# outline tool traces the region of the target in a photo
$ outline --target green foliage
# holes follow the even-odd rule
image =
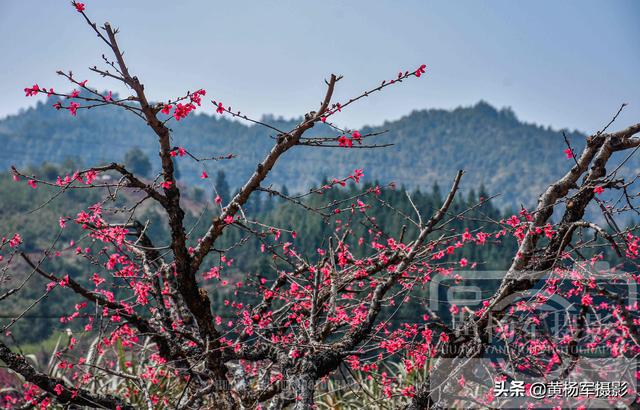
[[[467,171],[464,182],[470,186],[479,186],[484,183],[490,194],[501,194],[496,202],[518,208],[520,204],[531,205],[545,186],[568,167],[563,151],[566,147],[561,132],[519,121],[510,109],[497,110],[483,101],[474,106],[456,109],[415,111],[399,120],[361,129],[362,134],[373,131],[390,130],[385,134],[367,141],[373,143],[392,143],[391,147],[376,149],[315,149],[302,147],[285,156],[273,170],[267,182],[277,188],[284,182],[291,192],[298,192],[320,182],[318,176],[343,177],[351,173],[354,168],[364,168],[368,180],[395,181],[411,188],[426,188],[438,181],[442,184],[460,169]],[[137,147],[149,158],[157,158],[157,140],[143,121],[124,111],[106,107],[72,117],[66,112],[53,110],[52,100],[0,121],[0,139],[4,147],[4,154],[0,159],[0,169],[6,169],[12,164],[23,166],[48,161],[61,164],[70,154],[82,158],[85,164],[98,165],[123,158],[127,152]],[[211,175],[224,167],[228,184],[236,188],[255,170],[255,166],[273,146],[272,132],[262,127],[250,126],[223,117],[200,114],[172,124],[174,146],[184,146],[197,157],[205,158],[232,153],[238,155],[234,160],[206,164]],[[200,185],[204,188],[210,181],[200,180],[201,164],[183,157],[176,158],[181,174],[181,182],[191,186]],[[281,129],[290,129],[296,122],[270,117],[266,121]],[[567,133],[575,150],[584,145],[583,136],[577,133]],[[318,124],[309,135],[335,135],[335,131]],[[154,163],[153,171],[159,171],[159,165]]]
[[[58,195],[59,188],[40,184],[35,190],[28,186],[25,179],[15,182],[9,174],[3,172],[0,176],[0,218],[1,236],[11,237],[14,233],[19,233],[23,240],[22,250],[36,258],[41,257],[39,252],[50,249],[56,241],[55,249],[75,249],[71,241],[78,241],[82,236],[82,230],[72,222],[67,223],[65,230],[59,227],[59,217],[74,218],[77,213],[100,201],[105,191],[90,189],[69,189]],[[24,318],[16,322],[11,329],[16,338],[25,343],[37,342],[47,338],[56,329],[64,329],[69,326],[59,323],[59,318],[76,298],[62,289],[54,289],[44,300],[29,310]],[[0,306],[0,317],[5,323],[22,311],[43,294],[48,281],[35,274],[23,289]],[[87,281],[89,277],[82,262],[72,258],[53,256],[45,265],[50,271],[61,277],[66,274]],[[64,167],[45,163],[42,167],[28,169],[26,174],[32,174],[55,181],[58,175],[71,174],[77,170],[77,165],[69,160]],[[33,271],[19,260],[12,267],[8,282],[0,282],[0,294],[15,285]]]
[[[222,202],[226,204],[230,199],[230,195],[231,195],[229,183],[227,181],[225,172],[223,170],[219,170],[216,175],[215,186],[218,195],[221,198]]]
[[[97,190],[68,190],[54,198],[56,189],[42,184],[36,190],[27,186],[26,181],[14,182],[8,174],[0,174],[0,224],[6,237],[18,231],[24,240],[24,249],[28,252],[35,252],[49,248],[60,233],[56,249],[66,248],[70,242],[81,237],[81,230],[70,220],[62,231],[57,224],[60,216],[74,218],[78,212],[99,201],[103,194]],[[248,218],[261,220],[267,225],[280,227],[284,230],[297,230],[297,239],[283,231],[283,239],[292,242],[298,251],[313,258],[316,250],[335,227],[334,222],[294,204],[263,193],[256,193],[243,209]],[[77,301],[67,290],[56,288],[40,303],[30,310],[27,317],[17,322],[11,329],[19,340],[29,343],[45,339],[56,329],[74,328],[75,323],[61,324],[57,319]],[[248,243],[225,254],[235,262],[224,271],[229,283],[255,281],[259,277],[272,278],[276,270],[287,267],[260,250],[260,242],[249,234]],[[363,198],[370,207],[365,213],[392,235],[398,236],[404,225],[408,225],[406,236],[415,235],[415,230],[402,217],[390,209],[395,208],[408,216],[414,212],[401,189],[383,189],[380,195]],[[195,246],[207,227],[203,221],[210,221],[214,215],[211,198],[200,188],[185,190],[184,203],[187,210],[185,224],[193,229],[189,236],[189,246]],[[452,263],[463,257],[479,263],[478,269],[503,269],[509,262],[515,245],[508,240],[499,246],[479,246],[465,247]],[[135,217],[147,226],[147,233],[156,244],[165,244],[170,238],[164,212],[150,201],[137,210]],[[453,222],[447,229],[460,232],[468,228],[471,232],[487,225],[487,220],[499,220],[502,216],[501,212],[490,203],[486,203]],[[331,189],[321,194],[311,195],[306,201],[311,207],[321,207],[328,203],[337,203],[370,190],[374,184],[355,184],[351,181],[349,186]],[[57,257],[46,261],[43,267],[59,276],[69,275],[82,283],[87,283],[91,273],[79,258]],[[6,316],[19,312],[44,293],[47,281],[35,275],[21,292],[12,298],[12,309]],[[415,190],[411,193],[411,198],[423,215],[429,216],[443,201],[438,187],[430,192]],[[224,300],[231,297],[243,298],[246,304],[252,301],[253,295],[244,294],[230,286],[222,287],[216,282],[208,282],[205,286],[216,286],[217,291],[212,293],[214,309],[225,312]],[[479,197],[487,194],[470,190],[455,201],[451,209],[452,215],[477,204]],[[226,249],[242,241],[247,235],[246,231],[233,227],[222,236],[217,249]],[[366,228],[357,221],[363,222],[364,213],[347,211],[332,219],[355,219],[352,223],[356,231],[354,238],[367,237]],[[46,174],[54,180],[58,175],[73,171],[48,164],[31,171],[37,175]],[[31,270],[25,265],[13,272],[16,280],[25,277]],[[206,261],[205,268],[219,264],[219,254],[215,253]],[[217,191],[225,196],[225,174],[221,171],[216,178],[223,189]],[[358,246],[354,243],[352,247],[354,254],[361,256],[366,252],[367,245]],[[118,204],[138,201],[135,195],[129,198],[125,195]],[[352,200],[340,205],[349,207]],[[330,207],[325,210],[330,213],[334,209]]]
[[[136,175],[143,177],[149,177],[151,172],[152,167],[148,157],[139,147],[134,147],[125,154],[124,160],[128,170]]]

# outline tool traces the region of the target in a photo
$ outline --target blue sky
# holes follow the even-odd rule
[[[268,112],[292,118],[317,107],[324,92],[323,79],[333,72],[344,75],[335,96],[341,101],[391,77],[401,69],[413,69],[425,62],[429,75],[363,101],[335,119],[343,125],[354,127],[396,119],[418,108],[448,108],[473,104],[482,99],[498,107],[509,106],[525,121],[591,132],[605,124],[623,101],[631,104],[619,119],[618,128],[640,120],[640,82],[637,77],[640,65],[640,2],[634,1],[391,1],[173,1],[85,0],[88,14],[99,23],[107,21],[121,28],[120,42],[132,71],[142,79],[151,97],[157,100],[178,96],[191,89],[206,88],[208,95],[256,117]],[[100,55],[106,50],[67,1],[4,1],[0,3],[0,44],[4,75],[0,76],[0,118],[35,102],[24,97],[23,88],[34,83],[67,91],[68,87],[54,74],[57,69],[71,70],[100,89],[123,90],[111,82],[90,75],[86,67],[100,63]]]

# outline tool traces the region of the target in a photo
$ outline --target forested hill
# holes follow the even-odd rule
[[[566,147],[560,131],[521,122],[510,109],[499,110],[481,101],[474,106],[454,109],[450,111],[436,109],[414,112],[398,120],[359,130],[363,133],[373,130],[390,130],[387,134],[375,138],[376,143],[395,143],[392,147],[377,149],[338,149],[299,147],[286,154],[268,181],[276,186],[286,185],[290,191],[302,189],[326,176],[341,177],[349,174],[355,168],[364,168],[368,180],[391,181],[411,187],[430,187],[436,181],[447,186],[457,169],[466,169],[465,187],[484,185],[490,194],[503,194],[495,203],[514,206],[532,203],[544,186],[570,165],[563,152]],[[80,160],[86,165],[122,160],[131,148],[138,146],[152,159],[157,155],[156,140],[140,119],[124,111],[111,108],[83,110],[74,118],[66,111],[55,111],[48,102],[0,120],[0,138],[3,148],[0,158],[0,169],[5,170],[11,165],[38,165],[45,161],[60,163],[70,156]],[[175,145],[184,146],[199,157],[210,157],[233,153],[238,155],[237,159],[209,164],[209,173],[213,174],[222,165],[232,186],[239,184],[254,168],[256,161],[264,156],[273,144],[272,134],[264,127],[244,125],[221,116],[199,114],[171,125],[175,132]],[[199,164],[185,159],[179,163],[182,182],[192,185],[201,184]],[[264,118],[281,129],[292,126],[295,122],[272,118]],[[580,146],[584,137],[576,133],[567,133],[573,144]],[[329,131],[316,127],[313,132],[328,135]]]

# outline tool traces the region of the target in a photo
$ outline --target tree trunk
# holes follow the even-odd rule
[[[295,399],[294,410],[309,410],[314,408],[315,379],[310,374],[302,374],[300,375],[295,375],[292,379],[292,388],[295,394]]]

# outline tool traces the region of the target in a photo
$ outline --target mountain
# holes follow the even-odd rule
[[[466,170],[463,186],[466,190],[483,185],[490,194],[501,194],[496,203],[508,206],[531,205],[544,187],[571,165],[563,152],[566,147],[561,131],[520,121],[511,109],[496,109],[484,101],[473,106],[447,110],[435,109],[416,111],[395,121],[361,129],[362,134],[373,131],[389,130],[371,141],[380,144],[393,143],[391,147],[375,149],[361,149],[296,147],[284,156],[267,182],[277,187],[285,184],[290,191],[302,190],[325,177],[344,177],[357,168],[363,168],[367,179],[386,183],[394,181],[400,186],[428,188],[436,182],[444,187],[448,186],[457,169]],[[67,112],[53,109],[50,101],[0,120],[0,141],[4,147],[0,160],[0,169],[5,170],[11,165],[38,165],[45,161],[59,163],[72,156],[87,165],[123,160],[126,153],[135,146],[153,159],[157,154],[157,141],[143,121],[127,112],[110,107],[80,111],[77,117],[71,117]],[[235,153],[236,159],[206,163],[207,171],[211,175],[223,168],[231,186],[237,186],[252,172],[257,161],[265,155],[273,144],[273,132],[263,127],[243,124],[219,115],[198,114],[181,121],[169,123],[174,131],[174,145],[185,147],[197,157],[212,157]],[[179,159],[181,182],[192,185],[204,184],[199,177],[203,165],[185,157]],[[263,119],[281,129],[292,128],[296,122],[270,116]],[[576,132],[565,132],[575,149],[584,145],[584,136]],[[317,126],[313,130],[316,135],[336,135],[325,127]]]
[[[468,172],[463,180],[463,191],[451,207],[453,215],[477,203],[478,197],[503,193],[494,204],[485,204],[453,223],[457,232],[478,227],[511,215],[510,211],[499,208],[531,204],[542,189],[573,164],[563,153],[565,146],[562,132],[521,122],[510,109],[499,110],[481,101],[474,106],[447,110],[416,111],[396,121],[390,121],[376,127],[363,127],[362,132],[390,130],[375,139],[376,144],[393,143],[392,147],[377,149],[360,149],[295,147],[276,167],[270,181],[276,186],[286,185],[289,191],[300,190],[327,177],[340,177],[350,174],[354,168],[364,168],[368,181],[393,182],[421,191],[410,194],[424,216],[436,209],[456,170],[462,168]],[[138,147],[151,159],[157,154],[156,139],[141,120],[127,113],[110,108],[81,111],[76,118],[50,108],[51,101],[0,120],[0,141],[4,147],[0,156],[0,223],[6,236],[20,231],[27,253],[48,248],[58,233],[58,217],[72,216],[89,205],[98,202],[100,192],[92,190],[70,190],[54,199],[54,189],[43,185],[34,190],[24,183],[16,183],[4,172],[13,164],[20,166],[36,165],[31,171],[53,180],[69,166],[39,165],[44,162],[63,163],[69,158],[92,165],[108,161],[122,161],[131,148]],[[177,158],[182,184],[205,187],[216,180],[216,170],[223,169],[230,186],[238,186],[275,142],[265,129],[232,121],[220,116],[196,115],[173,125],[176,146],[184,146],[200,158],[235,153],[238,158],[207,163],[210,180],[201,181],[199,164],[187,157]],[[312,252],[331,229],[319,216],[263,194],[244,206],[249,216],[257,214],[266,224],[305,232],[296,239],[296,247]],[[32,316],[11,328],[21,339],[36,342],[46,338],[55,327],[67,328],[57,320],[68,304],[66,293],[54,292],[31,312]],[[479,262],[480,269],[503,269],[510,261],[516,245],[512,238],[505,238],[502,243],[470,250],[456,256]],[[185,188],[182,199],[187,211],[186,226],[193,226],[192,241],[203,235],[207,225],[196,222],[211,220],[214,214],[201,212],[204,207],[202,191]],[[256,242],[234,256],[238,272],[270,272]],[[164,213],[152,207],[137,209],[139,221],[150,221],[148,234],[162,244],[168,235],[163,223]],[[370,186],[363,183],[307,198],[312,201],[329,202],[355,197]],[[62,258],[53,258],[47,265],[48,269],[88,280],[81,264]],[[18,311],[40,295],[47,282],[38,279],[13,300],[11,309]],[[387,208],[369,211],[387,231],[398,235],[404,222],[391,216]],[[407,215],[414,211],[401,191],[383,190],[382,199]],[[70,224],[61,234],[59,246],[63,247],[79,235],[78,228]],[[232,231],[222,238],[224,248],[240,242],[241,232]],[[263,119],[279,128],[293,127],[295,122],[270,117]],[[584,136],[575,132],[566,134],[576,150],[584,144]],[[638,162],[633,157],[626,165],[630,172],[637,172]],[[315,126],[315,134],[330,135],[326,127]],[[226,294],[218,292],[213,304],[221,305]],[[30,271],[26,268],[16,270],[16,276]],[[125,196],[121,201],[136,201]],[[113,206],[123,208],[124,202]]]

